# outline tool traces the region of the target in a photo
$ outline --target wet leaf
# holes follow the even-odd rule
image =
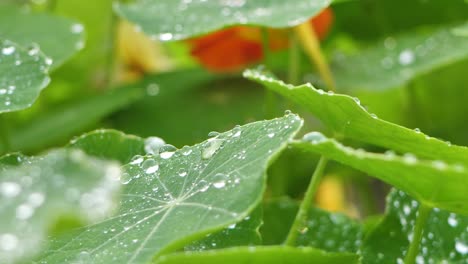
[[[296,244],[297,246],[306,247],[312,247],[330,252],[357,252],[362,241],[362,228],[360,224],[340,213],[333,213],[313,207],[309,212],[305,226],[300,231]],[[264,244],[270,245],[275,244],[280,244],[284,242],[298,210],[299,206],[299,202],[284,198],[265,203],[264,212],[264,224],[261,228],[262,237],[264,238]]]
[[[37,50],[28,50],[8,40],[3,41],[0,37],[0,113],[20,110],[31,106],[38,96],[41,90],[46,87],[50,80],[47,73],[48,73],[50,61]]]
[[[163,256],[156,261],[157,264],[190,263],[195,264],[199,263],[208,264],[213,263],[238,264],[261,263],[276,263],[289,264],[304,263],[317,264],[344,263],[355,264],[359,263],[357,255],[341,253],[328,253],[312,248],[305,247],[297,248],[278,246],[271,246],[267,247],[243,247],[209,251],[189,253],[175,254]]]
[[[333,69],[333,73],[337,82],[337,86],[340,90],[359,89],[379,90],[398,87],[403,85],[415,77],[461,60],[468,58],[468,38],[463,35],[463,30],[468,24],[467,22],[453,26],[447,26],[434,30],[409,32],[403,35],[398,35],[394,37],[388,37],[381,41],[353,56],[341,58],[335,62]]]
[[[116,5],[116,12],[124,18],[136,24],[142,30],[154,38],[164,41],[185,39],[234,25],[245,24],[278,28],[292,27],[306,21],[324,9],[330,4],[330,0],[317,0],[313,1],[303,0],[257,0],[253,1],[243,0],[229,0],[213,1],[195,0],[191,1],[179,0],[140,0],[133,3]]]
[[[243,246],[252,246],[261,244],[261,237],[259,231],[259,229],[263,222],[262,220],[263,214],[260,206],[240,222],[239,223],[235,223],[222,230],[215,233],[209,234],[204,238],[185,246],[184,251],[203,251],[207,250]]]
[[[26,157],[19,155],[9,155],[9,163],[2,159],[0,170],[0,230],[0,263],[7,263],[26,259],[37,253],[49,228],[62,216],[71,216],[92,222],[102,219],[113,211],[115,205],[113,199],[120,187],[119,180],[121,170],[117,164],[106,162],[89,157],[79,150],[54,150],[43,156],[35,157]],[[2,165],[7,163],[16,165]]]
[[[413,231],[417,211],[419,206],[418,202],[414,200],[402,191],[393,190],[387,198],[387,210],[386,215],[379,225],[375,227],[364,241],[361,250],[364,264],[371,263],[380,263],[384,264],[389,263],[402,263],[406,254]],[[452,263],[463,264],[467,263],[468,255],[468,217],[438,209],[433,209],[430,214],[424,232],[418,255],[416,259],[416,263]]]
[[[248,70],[243,74],[247,78],[257,82],[304,107],[318,118],[328,127],[334,132],[335,137],[344,137],[376,145],[402,153],[412,153],[418,157],[432,159],[436,160],[440,159],[448,162],[466,164],[468,163],[468,148],[451,144],[429,136],[417,130],[413,130],[385,121],[370,113],[361,105],[358,98],[353,98],[347,95],[337,94],[316,89],[309,84],[294,87],[283,82],[271,78],[259,71],[253,70]]]
[[[297,141],[293,143],[293,146],[305,151],[319,153],[329,158],[367,173],[370,176],[378,178],[406,192],[427,205],[431,207],[438,207],[468,215],[468,170],[464,165],[449,163],[442,160],[429,160],[421,159],[411,154],[407,154],[400,156],[392,152],[388,152],[384,154],[367,152],[362,149],[355,149],[345,146],[333,139],[330,139],[318,132],[313,132],[305,135],[303,141]]]
[[[0,39],[8,39],[13,41],[24,47],[29,47],[37,49],[43,52],[49,59],[53,70],[62,64],[79,50],[84,47],[84,28],[80,23],[64,18],[47,14],[36,14],[8,6],[0,6]]]
[[[169,145],[162,146],[155,156],[135,156],[129,164],[125,165],[122,180],[124,187],[119,212],[113,217],[97,224],[88,226],[66,236],[53,239],[52,246],[42,257],[39,262],[59,263],[77,261],[101,263],[110,262],[144,263],[165,252],[183,247],[187,243],[201,238],[205,235],[229,226],[242,220],[256,207],[262,197],[265,186],[265,171],[269,161],[281,151],[303,123],[296,115],[288,115],[282,118],[253,123],[216,135],[201,144],[177,150]],[[275,137],[268,137],[269,133],[274,133]]]

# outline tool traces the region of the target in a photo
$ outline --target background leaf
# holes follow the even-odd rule
[[[0,212],[2,216],[0,220],[0,263],[9,263],[28,258],[37,252],[47,232],[60,217],[72,215],[79,219],[93,222],[106,216],[115,208],[113,199],[120,187],[119,180],[121,172],[117,164],[97,160],[87,156],[79,150],[54,150],[43,156],[30,158],[22,156],[17,156],[17,165],[0,165]]]
[[[212,251],[197,252],[193,253],[175,254],[164,256],[158,259],[156,263],[160,264],[191,263],[195,264],[200,263],[222,263],[231,264],[266,263],[276,263],[289,264],[304,263],[317,264],[340,263],[359,263],[357,255],[340,253],[326,253],[316,249],[303,247],[299,248],[276,246],[268,247],[243,247]]]
[[[448,162],[459,162],[463,164],[468,163],[468,148],[454,145],[428,136],[418,131],[413,130],[385,121],[367,112],[364,107],[360,105],[359,99],[345,95],[326,92],[314,88],[309,84],[307,84],[295,87],[263,75],[260,71],[248,70],[243,74],[247,78],[257,82],[306,108],[324,123],[328,127],[332,130],[335,136],[339,138],[343,137],[352,139],[363,142],[369,143],[403,153],[412,153],[422,158],[435,159],[433,160],[442,159]]]
[[[204,235],[221,229],[244,219],[259,202],[265,187],[265,170],[271,158],[284,148],[303,123],[296,115],[288,115],[282,118],[249,124],[218,135],[200,144],[174,151],[174,147],[163,146],[157,156],[137,156],[125,167],[122,181],[125,185],[119,211],[117,215],[100,223],[88,226],[65,237],[55,238],[51,247],[40,260],[47,262],[93,261],[97,263],[113,261],[132,263],[148,262],[156,255],[179,248],[191,241],[198,239]]]
[[[411,239],[417,212],[419,206],[418,202],[412,199],[408,195],[401,191],[394,190],[389,195],[387,199],[387,212],[385,218],[374,229],[364,241],[361,250],[364,264],[371,263],[402,263],[409,245],[409,240]],[[468,258],[468,217],[459,215],[438,209],[433,209],[430,214],[424,232],[418,255],[416,259],[416,263],[452,263],[465,264]]]
[[[0,6],[0,39],[9,39],[25,47],[32,46],[38,48],[51,59],[53,70],[62,64],[84,46],[84,28],[81,24],[66,18],[45,14],[36,14],[20,9],[9,6]]]
[[[322,210],[318,208],[311,208],[307,217],[306,226],[301,230],[296,243],[298,247],[312,247],[330,252],[357,252],[362,242],[362,228],[360,224],[340,213],[333,213]],[[299,202],[284,198],[267,202],[264,207],[264,225],[260,228],[265,245],[280,244],[284,242],[299,208]]]
[[[136,24],[145,32],[155,38],[165,41],[183,39],[206,33],[229,26],[240,24],[247,24],[277,28],[291,27],[299,24],[314,16],[324,9],[330,4],[330,0],[317,0],[313,1],[301,0],[290,0],[286,2],[281,0],[258,0],[254,1],[238,0],[207,1],[199,0],[188,1],[178,0],[139,0],[134,3],[124,4],[120,4],[116,6],[116,12],[124,18]]]
[[[370,176],[378,178],[396,187],[405,191],[430,207],[438,207],[468,215],[468,183],[468,169],[462,165],[454,165],[441,160],[419,160],[416,156],[409,154],[403,156],[399,156],[389,152],[385,154],[379,154],[367,152],[361,149],[354,149],[343,145],[332,139],[328,139],[317,131],[304,136],[304,142],[296,142],[292,145],[302,150],[321,154],[329,158],[365,172]]]
[[[0,40],[0,72],[2,73],[0,76],[0,113],[20,110],[29,107],[37,98],[41,90],[46,87],[50,80],[47,74],[49,67],[50,61],[45,58],[37,49],[27,50],[8,40],[4,41]]]

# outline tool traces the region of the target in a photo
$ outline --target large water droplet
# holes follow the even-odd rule
[[[162,139],[158,137],[148,137],[147,139],[146,137],[144,144],[145,153],[155,155],[159,153],[160,149],[165,145],[165,141]]]
[[[402,65],[408,65],[412,63],[413,63],[414,59],[414,54],[411,50],[407,49],[405,50],[403,50],[399,55],[399,63]]]
[[[207,142],[205,147],[202,152],[202,158],[204,159],[208,159],[212,157],[221,146],[224,141],[225,140],[213,138],[214,139],[210,140]]]
[[[310,142],[313,144],[318,144],[327,141],[327,139],[322,133],[315,131],[313,132],[311,132],[304,135],[302,139],[305,141]]]
[[[9,198],[17,196],[21,191],[21,187],[18,183],[12,182],[4,182],[0,184],[0,192],[4,197],[8,197]]]
[[[0,249],[2,249],[4,251],[11,251],[16,249],[18,245],[18,239],[15,235],[7,233],[8,234],[1,234],[0,237]]]
[[[152,174],[159,170],[159,164],[153,159],[148,159],[144,161],[142,165],[142,169],[144,170],[146,174]]]

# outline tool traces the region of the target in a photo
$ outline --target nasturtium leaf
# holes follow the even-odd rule
[[[246,24],[276,28],[292,27],[304,22],[318,13],[330,4],[330,0],[291,0],[287,1],[281,0],[224,0],[214,1],[194,0],[190,1],[182,0],[140,0],[133,3],[115,5],[116,12],[124,18],[134,23],[145,32],[157,39],[164,41],[185,39],[234,25]]]
[[[208,235],[204,238],[187,245],[184,248],[185,251],[202,251],[214,249],[219,249],[231,247],[260,245],[262,240],[259,231],[259,229],[263,222],[262,219],[263,216],[262,211],[262,207],[258,207],[249,215],[240,222],[239,223],[235,223],[220,231]]]
[[[78,137],[72,140],[69,146],[74,148],[78,148],[84,151],[88,154],[97,157],[114,160],[117,160],[123,164],[128,164],[135,155],[145,155],[145,141],[139,137],[125,134],[119,131],[102,129],[91,132]]]
[[[253,70],[248,70],[244,72],[244,76],[259,83],[304,107],[331,129],[337,137],[344,137],[372,144],[403,153],[412,153],[422,158],[432,159],[436,160],[440,159],[448,162],[466,164],[468,163],[468,148],[451,144],[428,136],[417,130],[413,130],[385,121],[370,113],[361,105],[358,98],[353,98],[347,95],[337,94],[316,89],[309,84],[297,86],[288,85],[283,82],[264,75],[261,71]]]
[[[402,86],[415,77],[452,63],[468,58],[468,38],[462,34],[463,28],[467,26],[468,22],[452,26],[448,26],[434,30],[424,31],[418,31],[390,37],[378,42],[369,48],[349,57],[342,57],[333,64],[333,74],[336,80],[338,88],[342,90],[359,89],[380,90]]]
[[[215,264],[219,263],[230,264],[246,264],[255,263],[264,264],[271,263],[294,264],[300,263],[309,264],[320,264],[343,263],[355,264],[359,263],[359,259],[358,255],[347,253],[328,253],[317,249],[306,247],[297,248],[281,246],[265,246],[261,247],[240,247],[221,250],[214,250],[198,252],[190,252],[167,255],[158,258],[156,264],[174,264],[178,263],[205,264]]]
[[[361,149],[355,149],[345,146],[333,139],[330,139],[318,132],[313,132],[305,135],[303,141],[296,141],[292,143],[293,146],[305,151],[319,153],[329,158],[350,166],[354,168],[365,172],[371,176],[378,178],[406,192],[427,205],[433,207],[438,207],[468,215],[468,168],[464,165],[448,163],[442,160],[421,160],[412,154],[407,154],[400,156],[392,152],[387,152],[384,154],[367,152]]]
[[[0,263],[10,263],[28,258],[37,253],[48,230],[60,217],[73,216],[85,221],[95,222],[102,219],[115,209],[114,199],[120,187],[119,179],[121,175],[121,170],[117,163],[102,161],[87,156],[80,150],[73,149],[69,150],[62,149],[49,152],[43,156],[35,157],[18,156],[17,165],[0,165]]]
[[[126,87],[111,90],[97,95],[88,97],[59,107],[43,113],[30,121],[12,129],[10,135],[10,144],[9,149],[15,151],[36,151],[58,143],[66,142],[77,133],[84,132],[110,114],[127,106],[142,97],[144,93],[142,89],[137,89],[134,87]]]
[[[178,150],[168,145],[162,146],[158,155],[136,156],[129,164],[125,165],[122,180],[124,187],[119,211],[115,216],[100,223],[83,228],[70,235],[53,238],[51,247],[38,261],[44,263],[60,263],[78,261],[101,263],[117,262],[122,263],[146,263],[156,256],[168,251],[180,248],[190,242],[242,220],[257,206],[262,197],[265,186],[265,171],[270,161],[284,148],[302,125],[302,121],[298,116],[290,114],[282,118],[252,123],[221,134],[211,133],[212,137],[206,141],[191,147],[186,146]]]
[[[296,244],[297,246],[312,247],[324,250],[328,252],[357,252],[362,241],[362,228],[360,224],[340,213],[333,213],[322,210],[318,208],[311,208],[307,217],[306,225],[301,228]],[[270,245],[283,243],[295,218],[297,211],[299,207],[299,203],[289,199],[284,198],[271,201],[265,204],[264,209],[264,223],[260,230],[265,244]]]
[[[8,39],[17,43],[22,46],[34,48],[43,52],[48,58],[51,63],[51,68],[54,69],[62,64],[84,46],[84,29],[82,25],[69,19],[47,14],[32,13],[22,9],[14,8],[10,6],[0,6],[0,39]]]
[[[50,80],[48,73],[50,61],[45,57],[36,49],[26,49],[21,47],[17,44],[7,40],[0,39],[0,113],[20,110],[29,107],[36,99],[43,88],[46,87]]]
[[[362,263],[366,264],[377,263],[381,264],[392,263],[403,263],[407,251],[409,246],[409,241],[412,240],[415,220],[419,205],[419,203],[401,191],[393,190],[388,197],[387,202],[387,210],[386,215],[380,224],[373,229],[363,242],[361,249]],[[418,254],[416,258],[416,263],[445,263],[464,264],[468,263],[468,217],[449,212],[435,208],[430,213],[424,231]]]

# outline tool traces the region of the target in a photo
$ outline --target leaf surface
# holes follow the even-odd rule
[[[276,28],[291,27],[302,23],[317,14],[330,4],[330,0],[317,0],[313,1],[303,0],[257,0],[253,1],[245,0],[228,0],[214,1],[194,0],[190,1],[180,0],[140,0],[133,3],[116,5],[116,11],[119,15],[136,24],[145,32],[155,38],[163,41],[184,39],[210,32],[233,25],[246,24]]]
[[[252,123],[215,136],[200,144],[176,150],[169,146],[163,146],[156,156],[137,156],[128,164],[124,166],[122,181],[124,188],[119,212],[113,217],[95,225],[91,225],[66,236],[53,239],[53,244],[39,262],[59,263],[77,261],[100,263],[116,262],[123,263],[146,263],[156,255],[179,248],[190,242],[242,220],[254,209],[261,199],[265,185],[265,170],[270,160],[281,151],[302,125],[302,121],[297,115],[288,115],[282,118]]]
[[[115,209],[114,197],[120,188],[119,178],[122,174],[118,164],[98,160],[87,156],[80,150],[62,150],[52,151],[43,156],[35,157],[27,157],[20,155],[10,155],[7,160],[2,158],[2,164],[0,168],[0,227],[0,263],[8,263],[26,259],[37,253],[48,230],[60,217],[73,215],[79,219],[93,222],[102,219]]]

